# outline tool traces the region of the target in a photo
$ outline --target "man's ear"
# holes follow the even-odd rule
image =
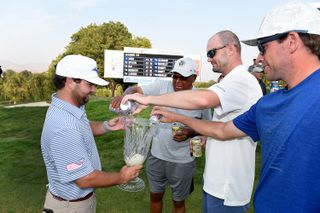
[[[76,83],[72,78],[67,77],[66,80],[65,86],[71,89],[73,88]]]
[[[289,33],[288,37],[289,43],[288,42],[289,48],[290,53],[293,53],[298,49],[300,44],[301,44],[301,40],[298,34],[299,33],[293,32],[294,33]]]

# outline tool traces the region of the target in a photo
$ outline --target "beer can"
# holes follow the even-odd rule
[[[201,139],[199,137],[195,137],[191,139],[192,149],[192,153],[193,157],[201,157],[202,155]]]
[[[172,135],[178,134],[176,133],[180,131],[181,131],[183,127],[182,124],[177,123],[173,123],[172,126]]]

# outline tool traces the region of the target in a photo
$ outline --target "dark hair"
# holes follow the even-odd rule
[[[53,82],[55,86],[58,90],[63,88],[65,85],[65,84],[67,77],[60,76],[55,74],[53,78]],[[82,79],[76,78],[72,78],[72,80],[78,84],[79,83],[83,80]]]
[[[317,56],[320,61],[320,35],[312,34],[302,33],[298,33],[302,41],[306,47],[306,48],[310,50],[311,53]],[[287,33],[278,39],[280,43],[284,41],[288,36],[289,33]]]
[[[305,46],[309,49],[311,53],[317,56],[320,61],[320,35],[313,34],[299,33],[299,35]]]
[[[63,88],[65,86],[66,78],[67,77],[60,76],[55,74],[53,78],[53,82],[56,88],[57,90],[58,88],[58,90]]]

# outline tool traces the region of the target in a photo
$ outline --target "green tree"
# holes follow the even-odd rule
[[[71,37],[71,42],[67,45],[66,50],[62,55],[77,54],[81,54],[92,58],[96,60],[98,65],[99,74],[102,78],[104,67],[104,52],[106,49],[113,50],[123,50],[124,46],[134,47],[151,48],[151,42],[147,38],[143,37],[138,37],[134,36],[129,32],[127,27],[123,24],[119,22],[110,22],[99,25],[95,24],[91,24],[86,27],[81,28],[78,32],[74,33]],[[110,88],[112,92],[113,97],[117,84],[123,84],[122,80],[108,79]]]
[[[34,73],[31,77],[28,82],[28,87],[29,97],[31,97],[31,100],[29,101],[38,101],[45,100],[46,98],[45,90],[46,74],[44,73]]]
[[[51,72],[49,71],[41,74],[43,74],[44,75],[43,86],[44,99],[42,100],[51,100],[51,94],[56,90],[52,80],[54,74],[54,70],[51,70]]]
[[[103,78],[104,62],[104,52],[106,49],[115,50],[123,50],[124,46],[133,47],[151,48],[151,43],[148,38],[134,36],[130,33],[125,25],[119,22],[108,22],[100,25],[92,24],[82,28],[71,36],[71,42],[66,47],[64,52],[56,57],[50,64],[47,72],[39,74],[37,73],[32,73],[26,70],[19,73],[12,70],[7,70],[4,74],[4,78],[0,79],[0,100],[10,101],[15,104],[19,102],[49,100],[51,95],[55,90],[52,80],[55,73],[57,63],[65,56],[71,54],[81,54],[87,56],[96,60],[98,65],[99,75]],[[109,83],[109,89],[101,91],[101,94],[110,94],[110,90],[113,97],[118,94],[123,90],[118,88],[119,84],[123,87],[122,79],[108,79]]]
[[[1,94],[0,100],[4,101],[8,101],[14,104],[22,102],[38,101],[45,100],[49,98],[47,95],[49,92],[48,88],[52,88],[52,86],[47,84],[49,81],[48,72],[42,73],[33,73],[27,70],[20,72],[16,72],[12,70],[7,70],[5,73],[5,77],[1,80],[0,84]],[[50,89],[50,94],[52,93],[52,89]]]
[[[4,101],[5,99],[5,95],[3,90],[4,80],[5,82],[4,78],[0,78],[0,102]]]
[[[28,79],[32,76],[32,73],[28,71],[25,71],[18,73],[10,70],[5,72],[5,79],[3,83],[3,92],[6,100],[8,100],[14,104],[21,102],[26,100],[28,91],[27,86]]]
[[[151,46],[150,40],[145,37],[134,37],[130,46],[133,47],[151,48],[152,44]]]
[[[8,100],[9,98],[7,92],[9,88],[8,87],[8,82],[7,84],[8,79],[12,78],[15,74],[15,72],[14,71],[9,69],[10,70],[5,70],[7,71],[3,73],[3,78],[1,80],[1,92],[2,100]]]
[[[48,70],[45,75],[46,77],[44,81],[44,85],[45,89],[44,90],[45,98],[46,100],[50,100],[51,98],[51,94],[56,90],[52,80],[56,70],[56,66],[59,61],[66,55],[64,54],[60,54],[53,60],[49,66]]]

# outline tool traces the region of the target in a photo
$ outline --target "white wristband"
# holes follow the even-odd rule
[[[108,123],[108,121],[104,121],[103,123],[103,127],[105,132],[106,133],[110,131],[110,127]]]

